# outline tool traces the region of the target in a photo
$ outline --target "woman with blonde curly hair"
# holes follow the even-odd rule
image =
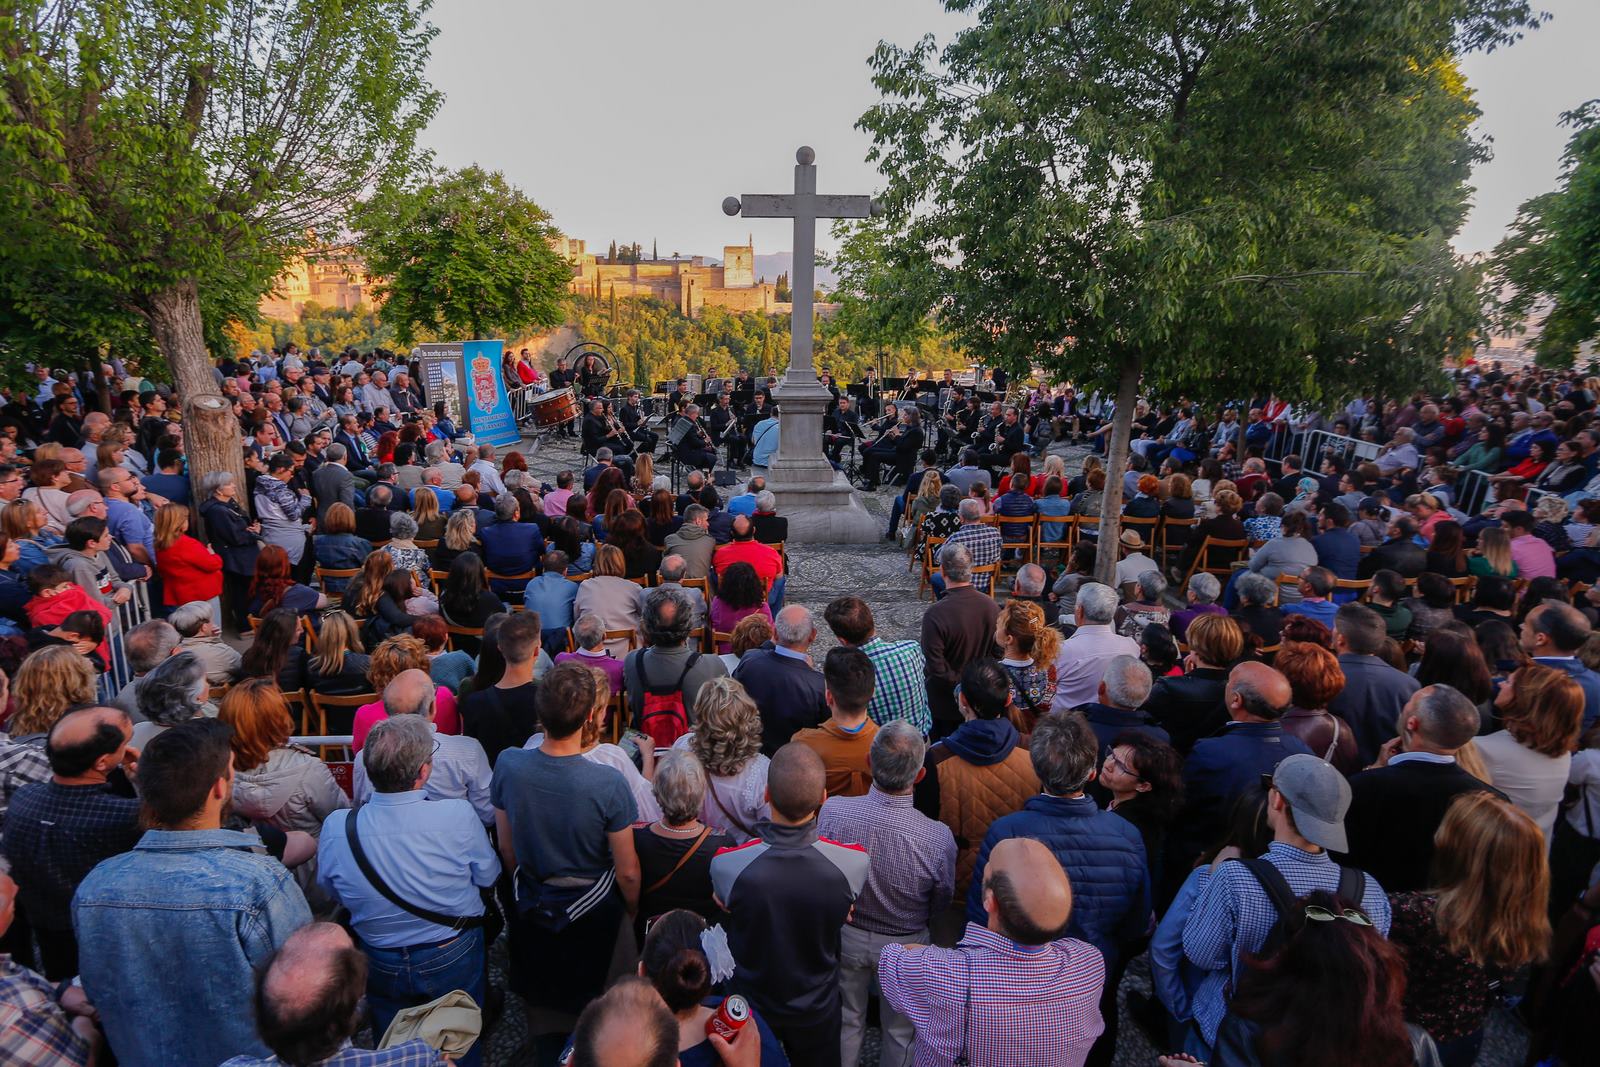
[[[996,622],[995,641],[1003,650],[1002,666],[1009,677],[1013,702],[1013,720],[1020,733],[1030,734],[1036,721],[1048,713],[1056,690],[1054,661],[1061,642],[1060,632],[1048,625],[1041,607],[1036,603],[1012,599],[1003,606]]]
[[[69,708],[95,702],[96,675],[90,661],[65,644],[42,648],[28,655],[19,666],[11,686],[15,709],[7,727],[14,740],[47,733]]]
[[[234,728],[230,743],[234,756],[234,809],[249,819],[264,822],[284,831],[302,831],[316,838],[327,815],[350,806],[350,800],[338,786],[327,767],[313,752],[288,744],[295,725],[287,701],[271,679],[255,678],[239,682],[226,693],[219,705],[217,718]]]
[[[728,834],[740,845],[756,837],[756,825],[771,814],[765,798],[769,759],[761,753],[762,723],[758,709],[741,683],[728,677],[717,677],[703,683],[695,700],[693,729],[677,741],[673,748],[689,749],[700,759],[708,779],[701,814],[702,823]]]
[[[430,675],[431,663],[427,646],[420,638],[407,633],[392,636],[384,640],[371,652],[367,677],[376,700],[359,708],[352,721],[353,749],[359,752],[373,725],[388,716],[382,699],[385,688],[404,671],[414,669]],[[447,734],[461,734],[461,724],[456,697],[448,688],[439,685],[436,689],[433,722],[439,732]],[[342,733],[330,721],[329,732]]]

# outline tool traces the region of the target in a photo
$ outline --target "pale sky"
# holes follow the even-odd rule
[[[959,24],[933,0],[689,0],[681,5],[642,0],[555,4],[547,0],[441,0],[430,14],[439,29],[429,75],[447,99],[424,139],[443,165],[496,168],[553,214],[560,229],[602,251],[610,240],[659,242],[660,253],[711,254],[753,232],[758,254],[790,249],[790,224],[777,220],[728,219],[719,208],[725,195],[790,190],[795,148],[806,143],[816,149],[820,192],[870,193],[881,184],[865,157],[871,141],[853,125],[876,100],[866,61],[881,38],[907,45],[928,31],[945,38]],[[1484,114],[1479,130],[1493,137],[1496,158],[1475,173],[1476,207],[1456,244],[1464,251],[1487,250],[1497,241],[1522,201],[1554,186],[1566,134],[1556,116],[1600,94],[1592,50],[1600,35],[1600,1],[1540,0],[1555,20],[1510,49],[1469,57],[1464,68]]]

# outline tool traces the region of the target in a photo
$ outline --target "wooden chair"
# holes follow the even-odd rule
[[[1061,553],[1062,562],[1065,563],[1075,548],[1077,541],[1079,516],[1071,516],[1053,517],[1040,515],[1038,519],[1038,529],[1035,542],[1036,561],[1042,562],[1045,551],[1057,551]],[[1061,539],[1052,541],[1044,538],[1044,526],[1058,523],[1062,526]]]
[[[1456,602],[1461,605],[1471,601],[1476,584],[1477,578],[1471,575],[1463,577],[1449,579],[1456,592]]]
[[[491,583],[491,591],[505,603],[510,604],[520,603],[523,598],[525,584],[536,576],[532,569],[524,572],[516,573],[499,573],[486,570],[486,577]],[[514,588],[507,590],[501,590],[494,588],[493,583],[497,580],[518,583]]]
[[[924,540],[922,569],[920,578],[918,595],[920,600],[929,586],[929,581],[934,569],[934,562],[939,551],[948,538],[944,537],[930,536]]]
[[[996,523],[1002,542],[1002,563],[1011,562],[1019,566],[1032,562],[1034,558],[1034,549],[1038,528],[1038,516],[1034,515],[1023,517],[996,516]],[[1020,554],[1011,561],[1006,561],[1005,550],[1020,550]]]
[[[350,695],[326,695],[310,690],[308,694],[315,719],[314,723],[309,724],[306,732],[324,735],[340,735],[353,733],[353,720],[357,709],[380,700],[379,694],[373,693]],[[340,746],[321,746],[321,757],[326,760],[330,752]]]
[[[453,650],[457,648],[456,637],[468,637],[477,639],[480,643],[485,630],[481,627],[474,628],[457,626],[446,622],[446,628],[447,632],[446,645],[448,649]]]
[[[733,638],[732,632],[712,631],[710,639],[710,647],[708,651],[715,654],[717,649],[723,644],[727,644],[731,645]]]
[[[1201,521],[1195,517],[1184,519],[1166,517],[1162,523],[1158,532],[1159,540],[1159,548],[1155,558],[1165,566],[1171,565],[1174,557],[1186,548],[1193,529]],[[1174,529],[1184,531],[1183,536],[1174,542],[1172,536]]]
[[[651,577],[648,575],[638,577],[625,579],[643,588],[649,588],[651,584]]]
[[[773,548],[779,554],[781,563],[783,568],[782,573],[786,575],[789,573],[789,566],[787,558],[785,541],[770,543],[769,547]]]
[[[1332,597],[1336,602],[1360,602],[1366,599],[1373,583],[1371,577],[1364,579],[1335,579]],[[1356,595],[1351,601],[1339,601],[1340,592],[1350,592],[1355,591]]]
[[[304,636],[304,645],[308,655],[314,654],[317,633],[308,615],[300,615],[300,621]]]
[[[710,597],[707,578],[682,578],[679,583],[684,589],[697,589],[709,603]]]
[[[438,547],[441,539],[435,538],[423,540],[422,539],[414,540],[414,543],[417,547],[426,551],[430,551]]]
[[[1227,539],[1208,536],[1203,540],[1187,573],[1183,576],[1182,587],[1186,588],[1189,580],[1197,573],[1203,572],[1215,575],[1225,582],[1231,575],[1233,562],[1247,558],[1248,541],[1244,539]],[[1229,553],[1220,562],[1213,553]]]
[[[1120,521],[1122,531],[1132,530],[1140,533],[1146,548],[1154,555],[1157,543],[1158,529],[1161,523],[1160,516],[1146,518],[1138,517],[1132,517],[1124,515]]]
[[[1281,650],[1281,641],[1277,644],[1262,647],[1259,651],[1259,655],[1265,660],[1269,661]]]
[[[565,576],[571,581],[580,583],[594,576],[592,571],[590,572],[582,572],[578,574],[570,574]]]
[[[1301,571],[1293,574],[1280,573],[1275,580],[1275,590],[1276,594],[1275,605],[1280,606],[1285,602],[1283,593],[1287,590],[1293,590],[1295,594],[1289,601],[1294,602],[1301,599],[1298,589],[1301,578]]]
[[[687,647],[697,647],[703,652],[711,651],[705,646],[711,628],[707,624],[691,629],[686,643]]]
[[[907,568],[908,572],[915,568],[923,534],[923,528],[928,517],[926,514],[919,518],[913,528],[907,544]]]
[[[1000,561],[988,565],[972,567],[973,583],[976,587],[979,583],[977,579],[979,575],[986,574],[990,576],[989,587],[987,592],[991,599],[997,599],[1001,575],[1000,568]]]
[[[435,589],[441,589],[449,574],[449,570],[441,570],[429,569],[429,575],[430,579]]]
[[[628,652],[638,648],[638,637],[636,629],[628,629],[606,630],[604,640],[608,644],[613,641],[626,641]]]
[[[331,578],[344,581],[346,588],[349,581],[359,573],[359,568],[326,568],[319,565],[313,569],[323,593],[333,602],[342,602],[344,586],[337,592],[332,590],[328,587],[327,580]]]
[[[252,634],[257,634],[262,623],[262,618],[254,615],[247,615],[247,620]]]
[[[296,725],[296,733],[303,735],[310,734],[308,719],[308,714],[310,710],[309,700],[305,688],[283,692],[283,696],[286,702],[290,707],[291,714]]]

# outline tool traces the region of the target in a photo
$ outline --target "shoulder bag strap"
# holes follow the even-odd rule
[[[1331,764],[1338,747],[1338,743],[1341,737],[1341,721],[1338,715],[1330,715],[1334,723],[1333,730],[1333,737],[1331,742],[1323,757],[1323,761]]]
[[[741,819],[728,809],[721,799],[712,783],[707,781],[707,789],[717,807],[740,832],[751,838],[756,836],[752,830]]]
[[[1356,908],[1364,910],[1365,873],[1357,868],[1341,866],[1337,892],[1347,903]]]
[[[641,894],[646,895],[657,891],[669,882],[699,850],[712,831],[710,826],[705,826],[686,852],[666,874],[643,890]]]
[[[487,915],[467,916],[449,916],[424,908],[401,897],[381,878],[360,844],[356,825],[361,808],[350,811],[345,821],[347,839],[354,859],[362,873],[373,887],[389,902],[404,911],[423,920],[458,931],[477,928],[487,925]]]

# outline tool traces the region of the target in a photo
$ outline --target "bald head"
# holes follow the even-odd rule
[[[46,751],[53,774],[59,779],[77,781],[81,780],[104,781],[107,775],[122,762],[124,752],[132,734],[132,724],[128,715],[119,708],[96,706],[70,712],[57,721],[49,733]]]
[[[1058,939],[1064,933],[1072,908],[1072,893],[1069,880],[1060,863],[1043,843],[1030,838],[1009,838],[998,843],[990,854],[983,881],[983,903],[989,917],[988,928],[1022,944],[1039,945]]]
[[[805,607],[798,605],[789,605],[780,610],[775,619],[774,626],[775,636],[778,644],[795,651],[806,652],[816,637],[816,629],[809,611]]]
[[[1277,721],[1287,709],[1291,700],[1291,687],[1286,677],[1275,669],[1256,662],[1245,662],[1234,667],[1229,675],[1225,693],[1225,704],[1234,721]]]
[[[392,716],[408,714],[431,718],[433,714],[436,687],[429,675],[421,670],[413,668],[400,673],[384,688],[383,699],[386,714]]]
[[[678,1023],[655,988],[641,977],[621,980],[601,997],[591,1002],[579,1018],[573,1034],[572,1067],[674,1067],[678,1062]]]
[[[367,982],[366,957],[356,949],[345,929],[334,923],[313,922],[292,933],[272,957],[258,977],[256,993],[257,1025],[263,1040],[284,1063],[317,1063],[335,1054],[356,1030],[359,1000]]]
[[[767,791],[773,816],[790,824],[804,823],[811,818],[826,798],[826,770],[822,759],[811,747],[792,742],[785,745],[773,756],[769,767]]]

